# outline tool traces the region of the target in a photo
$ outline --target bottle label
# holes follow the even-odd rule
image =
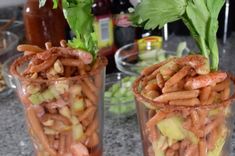
[[[113,28],[112,17],[108,15],[106,16],[96,16],[94,24],[95,31],[97,35],[98,45],[99,48],[109,47],[112,46],[114,41],[113,36]]]
[[[129,19],[129,14],[119,14],[114,16],[116,17],[113,19],[115,19],[114,22],[116,26],[123,27],[128,27],[132,25],[132,23]]]

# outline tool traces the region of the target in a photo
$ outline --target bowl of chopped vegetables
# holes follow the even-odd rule
[[[105,99],[104,97],[105,103],[105,110],[111,115],[115,117],[129,117],[135,114],[136,111],[135,110],[134,97],[132,91],[131,93],[131,88],[132,84],[136,77],[134,76],[130,76],[126,74],[120,72],[118,73],[113,73],[106,76],[106,80]]]
[[[4,75],[8,75],[3,73],[6,73],[6,70],[4,70],[4,65],[6,61],[13,57],[14,57],[16,49],[16,45],[18,44],[19,40],[18,36],[11,32],[7,31],[4,31],[0,32],[0,96],[5,96],[11,93],[12,90],[7,86],[7,82],[4,80],[6,80]]]
[[[172,57],[179,57],[181,56],[189,53],[189,49],[187,47],[187,43],[185,42],[180,42],[178,45],[177,49],[174,51],[170,51],[166,49],[164,49],[150,40],[146,40],[148,41],[144,44],[140,44],[140,42],[139,41],[134,43],[128,44],[124,46],[117,50],[115,54],[115,62],[118,69],[124,73],[130,75],[134,76],[138,76],[143,68],[150,65],[158,63]]]

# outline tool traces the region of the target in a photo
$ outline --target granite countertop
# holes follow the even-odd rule
[[[0,136],[1,140],[0,145],[0,156],[33,156],[33,147],[30,139],[27,133],[27,128],[25,122],[23,108],[18,99],[14,93],[10,95],[0,99]],[[138,129],[137,120],[135,115],[125,118],[114,117],[109,115],[108,113],[105,113],[104,128],[104,144],[105,156],[142,156],[140,134],[139,136]]]

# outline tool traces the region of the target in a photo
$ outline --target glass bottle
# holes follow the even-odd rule
[[[25,5],[24,8],[23,13],[25,28],[26,38],[28,43],[31,44],[37,45],[41,47],[44,47],[44,43],[48,41],[52,42],[53,46],[58,46],[60,41],[61,40],[66,38],[66,32],[65,34],[66,27],[67,25],[65,20],[61,9],[60,8],[54,9],[52,9],[52,1],[47,1],[44,7],[40,8],[39,7],[39,1],[37,0],[27,0]]]

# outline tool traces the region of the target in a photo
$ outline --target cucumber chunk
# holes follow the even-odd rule
[[[172,139],[179,140],[183,140],[186,136],[184,132],[183,123],[183,122],[182,118],[175,116],[174,117],[168,118],[161,121],[157,124],[157,126],[160,131],[163,135]]]
[[[44,102],[44,98],[43,97],[40,93],[35,93],[37,94],[31,94],[33,95],[29,96],[29,99],[33,105],[38,105]]]

